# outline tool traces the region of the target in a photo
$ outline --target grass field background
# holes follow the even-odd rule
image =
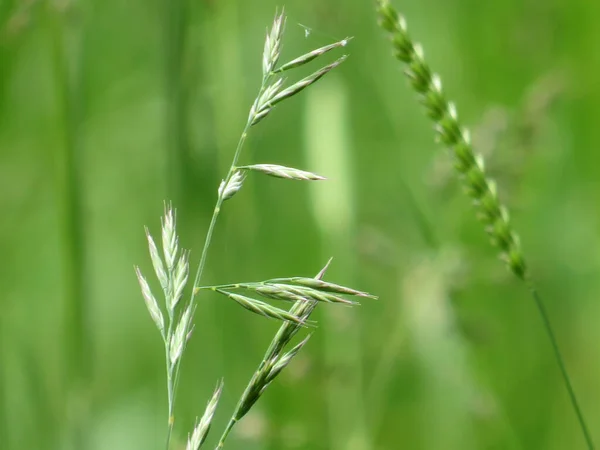
[[[237,428],[226,449],[294,449],[379,450],[391,449],[576,449],[585,447],[545,333],[527,290],[500,263],[453,174],[447,153],[433,141],[432,129],[405,80],[378,25],[371,0],[290,0],[282,60],[352,35],[347,62],[308,91],[283,104],[251,132],[243,163],[275,163],[323,173],[330,181],[310,185],[254,176],[224,209],[208,259],[205,283],[227,283],[296,275],[314,276],[331,255],[334,259],[327,279],[380,295],[355,309],[320,307],[314,315],[320,324],[309,344]],[[192,249],[191,264],[197,264],[220,180],[225,174],[259,84],[264,33],[280,3],[233,0],[91,1],[0,0],[0,329],[0,449],[162,449],[166,426],[163,345],[145,308],[132,266],[152,273],[142,226],[158,235],[164,200],[172,200],[177,210],[182,247]],[[393,4],[406,15],[412,37],[423,44],[428,61],[439,74],[464,123],[468,125],[506,204],[547,307],[593,436],[600,443],[600,125],[600,3],[587,0],[540,0],[480,2],[469,0],[398,0]],[[210,439],[216,439],[278,325],[248,313],[223,298],[207,293],[200,297],[194,337],[185,355],[176,415],[179,449],[221,375],[226,383]]]

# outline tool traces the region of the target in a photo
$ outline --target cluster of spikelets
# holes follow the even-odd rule
[[[232,428],[253,406],[268,386],[289,363],[307,342],[310,335],[289,350],[285,350],[298,331],[313,325],[308,319],[318,303],[335,303],[351,306],[357,303],[345,297],[374,297],[369,294],[322,280],[329,262],[315,278],[295,277],[272,279],[266,281],[212,286],[199,286],[214,226],[223,202],[233,197],[242,188],[247,172],[257,172],[284,179],[315,181],[325,179],[316,174],[293,168],[272,164],[238,165],[239,156],[249,129],[267,116],[277,104],[307,88],[340,64],[347,56],[342,57],[288,87],[284,87],[284,81],[279,74],[303,65],[334,49],[346,46],[347,39],[312,51],[278,67],[286,16],[277,13],[272,28],[267,33],[263,56],[263,72],[261,88],[252,106],[229,171],[219,187],[217,201],[189,301],[182,305],[180,301],[189,278],[189,253],[179,249],[174,212],[171,206],[167,206],[162,221],[162,256],[149,232],[146,232],[152,263],[164,296],[164,307],[160,306],[147,281],[136,266],[136,272],[147,308],[162,337],[165,346],[169,416],[167,442],[168,449],[174,421],[173,415],[175,393],[178,383],[181,358],[192,332],[197,293],[206,290],[211,290],[227,297],[253,313],[281,321],[281,325],[234,411],[217,445],[217,449],[222,448]],[[188,437],[187,450],[198,450],[206,440],[224,383],[219,382],[202,416]],[[289,309],[273,305],[256,297],[293,303]]]
[[[284,86],[283,73],[304,65],[329,52],[347,45],[349,38],[324,46],[302,55],[278,67],[286,21],[285,14],[276,14],[271,30],[267,32],[263,54],[262,75],[262,82],[257,96],[250,109],[246,125],[234,156],[233,163],[227,176],[220,185],[218,207],[221,201],[229,199],[241,188],[247,172],[252,171],[263,173],[275,177],[298,180],[323,180],[324,177],[308,172],[293,168],[272,164],[259,164],[238,166],[237,163],[240,152],[250,128],[258,124],[281,102],[292,97],[316,82],[332,70],[339,66],[348,56],[344,55],[333,62],[322,67],[313,73],[287,87]]]
[[[406,65],[405,73],[409,80],[413,89],[418,92],[429,117],[435,122],[435,129],[439,140],[452,150],[456,169],[463,181],[467,194],[472,198],[480,219],[484,224],[493,244],[501,249],[503,258],[512,272],[520,278],[527,278],[527,270],[518,237],[511,227],[508,211],[498,198],[496,184],[486,176],[483,158],[475,154],[471,145],[469,132],[460,126],[455,105],[447,100],[443,90],[440,77],[434,74],[425,60],[422,47],[412,41],[407,31],[406,21],[391,5],[388,0],[378,0],[378,12],[380,24],[388,34],[393,47],[395,57]]]
[[[291,361],[309,339],[310,335],[290,350],[284,351],[296,333],[303,328],[312,326],[309,317],[318,303],[334,303],[352,306],[358,303],[345,297],[376,298],[368,293],[322,280],[327,266],[314,278],[296,277],[272,279],[260,282],[239,283],[224,285],[195,287],[195,294],[202,290],[211,290],[230,298],[246,309],[261,316],[279,320],[283,323],[238,404],[230,422],[230,428],[246,414],[273,380]],[[167,206],[162,222],[162,256],[149,232],[146,232],[151,259],[164,296],[164,307],[161,308],[148,283],[137,266],[136,272],[146,306],[164,341],[166,355],[169,401],[172,402],[178,374],[180,360],[187,342],[191,336],[191,327],[195,303],[189,302],[184,308],[178,307],[188,279],[189,268],[188,253],[179,249],[173,210]],[[198,422],[188,440],[188,449],[199,449],[208,432],[223,385],[220,381],[206,408],[204,415]],[[289,310],[258,300],[250,295],[293,303]],[[248,291],[249,295],[240,295],[237,291]]]

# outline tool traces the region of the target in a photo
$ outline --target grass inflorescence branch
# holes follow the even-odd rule
[[[456,171],[463,183],[467,195],[472,199],[478,214],[478,218],[483,222],[493,245],[501,248],[501,255],[512,273],[527,284],[549,337],[558,364],[573,407],[575,411],[583,434],[589,449],[595,448],[578,402],[552,327],[543,303],[527,268],[517,235],[511,225],[507,208],[499,200],[495,182],[486,175],[483,157],[474,153],[468,130],[461,126],[455,105],[448,101],[442,86],[441,78],[435,74],[425,60],[423,48],[412,40],[407,30],[406,20],[395,9],[388,0],[377,0],[377,12],[380,25],[387,33],[392,45],[394,56],[405,65],[405,74],[412,88],[417,92],[429,118],[433,121],[438,140],[452,151]]]
[[[283,323],[270,345],[263,361],[252,378],[218,443],[217,448],[222,448],[232,428],[252,407],[267,387],[281,372],[308,341],[309,336],[289,350],[284,350],[299,330],[314,325],[308,319],[315,306],[320,302],[354,305],[358,303],[342,296],[373,297],[369,294],[322,280],[326,267],[313,279],[299,277],[283,278],[254,283],[242,283],[205,287],[200,285],[213,235],[223,204],[241,190],[248,174],[254,172],[285,179],[308,181],[318,181],[326,178],[311,172],[275,164],[259,164],[237,165],[250,129],[259,123],[280,103],[309,87],[345,61],[345,55],[317,70],[312,74],[286,87],[278,74],[289,71],[308,63],[335,49],[346,46],[349,38],[304,54],[278,67],[286,21],[282,11],[276,14],[272,27],[267,33],[263,53],[261,86],[251,108],[227,173],[217,190],[217,198],[196,272],[192,284],[191,294],[187,302],[181,301],[189,276],[189,253],[179,249],[179,238],[176,232],[175,213],[170,205],[165,206],[165,213],[162,222],[162,254],[147,229],[146,233],[151,261],[165,301],[159,302],[139,267],[135,269],[145,303],[152,319],[160,333],[165,347],[168,411],[166,449],[169,450],[174,423],[174,407],[180,373],[180,365],[188,341],[191,337],[198,293],[208,288],[230,299],[251,312]],[[186,450],[199,450],[205,441],[223,388],[222,380],[214,391],[201,419],[197,421],[188,439]],[[255,297],[295,302],[289,310],[272,305]]]

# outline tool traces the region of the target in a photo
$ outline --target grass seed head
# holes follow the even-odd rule
[[[414,43],[408,33],[405,21],[391,5],[389,0],[378,0],[377,7],[380,26],[388,33],[396,57],[406,65],[405,73],[412,87],[419,95],[421,103],[425,106],[427,115],[433,120],[438,140],[451,149],[455,160],[455,168],[477,210],[477,215],[484,223],[494,245],[500,248],[502,257],[507,263],[509,269],[518,277],[522,279],[528,278],[528,273],[518,239],[512,228],[507,214],[503,214],[504,207],[499,200],[495,183],[487,176],[483,158],[475,154],[471,145],[468,131],[461,127],[455,104],[446,100],[440,77],[433,73],[426,61],[422,47],[418,44]]]
[[[168,276],[165,270],[165,268],[155,243],[147,228],[145,228],[152,263],[157,277],[159,281],[164,292],[166,293],[168,288]]]
[[[271,30],[267,33],[263,53],[263,77],[268,76],[273,70],[279,59],[282,45],[282,40],[285,27],[286,18],[283,11],[279,14],[276,14]]]
[[[325,180],[326,178],[316,174],[309,172],[293,168],[272,164],[255,164],[253,165],[243,166],[239,168],[241,169],[255,171],[274,177],[288,179],[306,181],[314,181]]]
[[[307,325],[306,321],[295,315],[287,311],[256,299],[218,289],[217,292],[225,295],[235,301],[243,307],[248,310],[264,317],[291,322],[303,326]]]
[[[191,323],[193,308],[191,304],[187,306],[178,323],[174,333],[171,338],[169,350],[169,357],[172,365],[175,365],[181,356],[186,342],[187,332]]]
[[[274,70],[273,69],[273,73],[278,73],[298,67],[299,67],[308,63],[320,56],[334,49],[346,46],[351,38],[349,37],[334,43],[314,50],[298,57],[289,62],[284,64],[280,67]]]

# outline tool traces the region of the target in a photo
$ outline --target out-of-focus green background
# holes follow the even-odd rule
[[[585,446],[540,320],[525,287],[508,274],[497,258],[453,176],[447,155],[433,141],[431,127],[406,84],[375,18],[373,1],[289,0],[283,60],[351,35],[348,62],[310,89],[282,104],[252,131],[242,161],[285,164],[323,173],[330,181],[310,184],[250,176],[241,192],[225,206],[209,256],[205,282],[236,282],[297,275],[313,276],[331,255],[335,257],[327,279],[379,294],[380,298],[353,309],[321,307],[314,313],[320,324],[309,344],[236,429],[229,442],[229,449],[576,449]],[[161,449],[164,444],[166,409],[162,344],[145,308],[133,270],[135,263],[152,279],[143,226],[158,236],[164,199],[177,206],[181,246],[192,249],[191,262],[196,265],[219,183],[227,168],[259,83],[264,32],[280,2],[235,0],[85,1],[0,0],[0,437],[0,449]],[[593,436],[600,443],[600,235],[599,231],[600,3],[587,0],[402,0],[394,4],[407,15],[409,28],[454,100],[510,210],[534,275],[544,297]],[[222,297],[201,295],[193,338],[185,356],[175,425],[180,447],[220,377],[225,377],[225,388],[209,441],[216,438],[278,325],[248,313]]]

